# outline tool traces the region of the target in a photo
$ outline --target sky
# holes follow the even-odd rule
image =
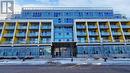
[[[130,0],[15,0],[15,13],[20,13],[22,7],[51,7],[49,6],[54,7],[58,7],[56,6],[61,7],[61,6],[64,7],[111,7],[113,8],[115,13],[120,13],[127,16],[128,17],[130,17]]]

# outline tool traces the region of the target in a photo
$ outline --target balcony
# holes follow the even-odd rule
[[[38,33],[31,33],[27,36],[33,37],[37,37],[38,35]]]
[[[95,25],[88,25],[88,29],[94,29],[98,27]]]
[[[51,36],[51,33],[49,32],[47,33],[41,33],[41,36]]]
[[[51,42],[51,38],[42,38],[40,42],[40,44],[50,44]]]
[[[130,43],[130,39],[126,39],[126,43]]]
[[[39,29],[39,26],[30,26],[29,29]]]
[[[26,44],[26,41],[24,40],[18,40],[18,41],[14,43],[16,44]]]
[[[51,26],[42,26],[41,29],[51,29]]]
[[[19,26],[18,29],[27,29],[27,26]]]
[[[19,33],[15,36],[20,37],[26,37],[26,33]]]
[[[38,41],[32,41],[32,40],[27,43],[29,44],[38,44]]]
[[[100,32],[101,36],[106,36],[107,34],[107,36],[111,34],[108,32],[101,32],[101,34]]]
[[[114,39],[114,42],[119,42],[124,41],[119,39]]]
[[[94,32],[89,32],[89,36],[98,36],[98,33]]]
[[[124,35],[130,35],[130,32],[124,32]]]
[[[77,36],[86,36],[87,34],[88,33],[82,32],[77,32]]]
[[[15,28],[15,26],[8,26],[4,28],[7,29],[14,30]]]
[[[51,41],[41,41],[40,44],[51,44]]]
[[[2,25],[1,27],[0,25],[0,29],[3,29]]]
[[[86,40],[78,40],[78,43],[86,43]]]
[[[100,27],[99,25],[100,29],[110,28],[108,26],[104,25],[100,25]]]
[[[121,32],[112,32],[113,35],[121,35]]]
[[[111,25],[111,28],[121,28],[119,26],[115,25]]]
[[[113,41],[106,39],[104,39],[100,42],[105,43],[111,42]]]
[[[78,28],[76,29],[85,29],[86,27],[82,25],[83,26],[80,25],[75,26]]]
[[[128,25],[122,25],[122,28],[130,28],[130,26]]]
[[[6,33],[8,34],[4,34],[4,37],[13,37],[14,33]]]
[[[6,42],[2,43],[3,44],[12,44],[12,41],[4,41]]]
[[[93,43],[99,43],[101,41],[99,40],[92,40],[92,39],[88,42]]]

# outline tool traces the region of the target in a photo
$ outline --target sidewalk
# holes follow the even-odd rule
[[[97,60],[93,59],[79,58],[75,58],[74,57],[73,62],[71,58],[58,58],[56,59],[36,59],[21,61],[23,60],[0,60],[0,65],[65,65],[69,64],[82,65],[130,65],[130,59],[108,59],[105,63],[103,59],[99,59]]]

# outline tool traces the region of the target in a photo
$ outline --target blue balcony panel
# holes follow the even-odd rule
[[[88,29],[96,29],[98,27],[95,25],[88,25]]]
[[[111,28],[115,29],[116,28],[121,28],[119,26],[115,25],[111,25]]]
[[[124,35],[130,35],[130,32],[124,32]]]
[[[87,34],[88,33],[82,32],[77,32],[77,36],[86,36]]]
[[[38,35],[38,33],[31,33],[27,36],[33,37],[37,37]]]
[[[51,26],[42,26],[41,29],[51,29]]]
[[[30,26],[29,29],[39,29],[39,26]]]
[[[130,26],[128,25],[122,25],[122,28],[130,28]]]
[[[14,30],[15,28],[15,26],[9,26],[4,28],[7,29]]]
[[[98,36],[98,33],[94,32],[89,32],[89,36]]]
[[[106,29],[110,27],[103,25],[105,26],[102,25],[98,27],[100,27],[100,29]]]
[[[26,33],[19,33],[15,36],[20,37],[26,37]]]
[[[102,36],[106,36],[107,34],[107,36],[111,34],[108,32],[102,32],[100,33]]]
[[[112,32],[112,35],[121,35],[121,32]]]
[[[8,34],[4,34],[4,37],[13,37],[14,33],[10,33]]]
[[[41,33],[41,36],[51,36],[51,33]]]
[[[81,26],[77,25],[77,27],[76,25],[77,29],[86,29],[86,26]]]
[[[27,29],[27,26],[20,26],[16,29]]]

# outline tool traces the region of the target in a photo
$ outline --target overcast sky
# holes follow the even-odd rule
[[[77,6],[75,7],[111,7],[113,8],[115,12],[123,14],[127,16],[128,17],[130,17],[130,0],[15,0],[15,11],[18,12],[21,10],[21,7],[29,7],[27,6],[32,7],[40,7],[45,6],[43,7],[50,6],[62,6],[73,7]]]

